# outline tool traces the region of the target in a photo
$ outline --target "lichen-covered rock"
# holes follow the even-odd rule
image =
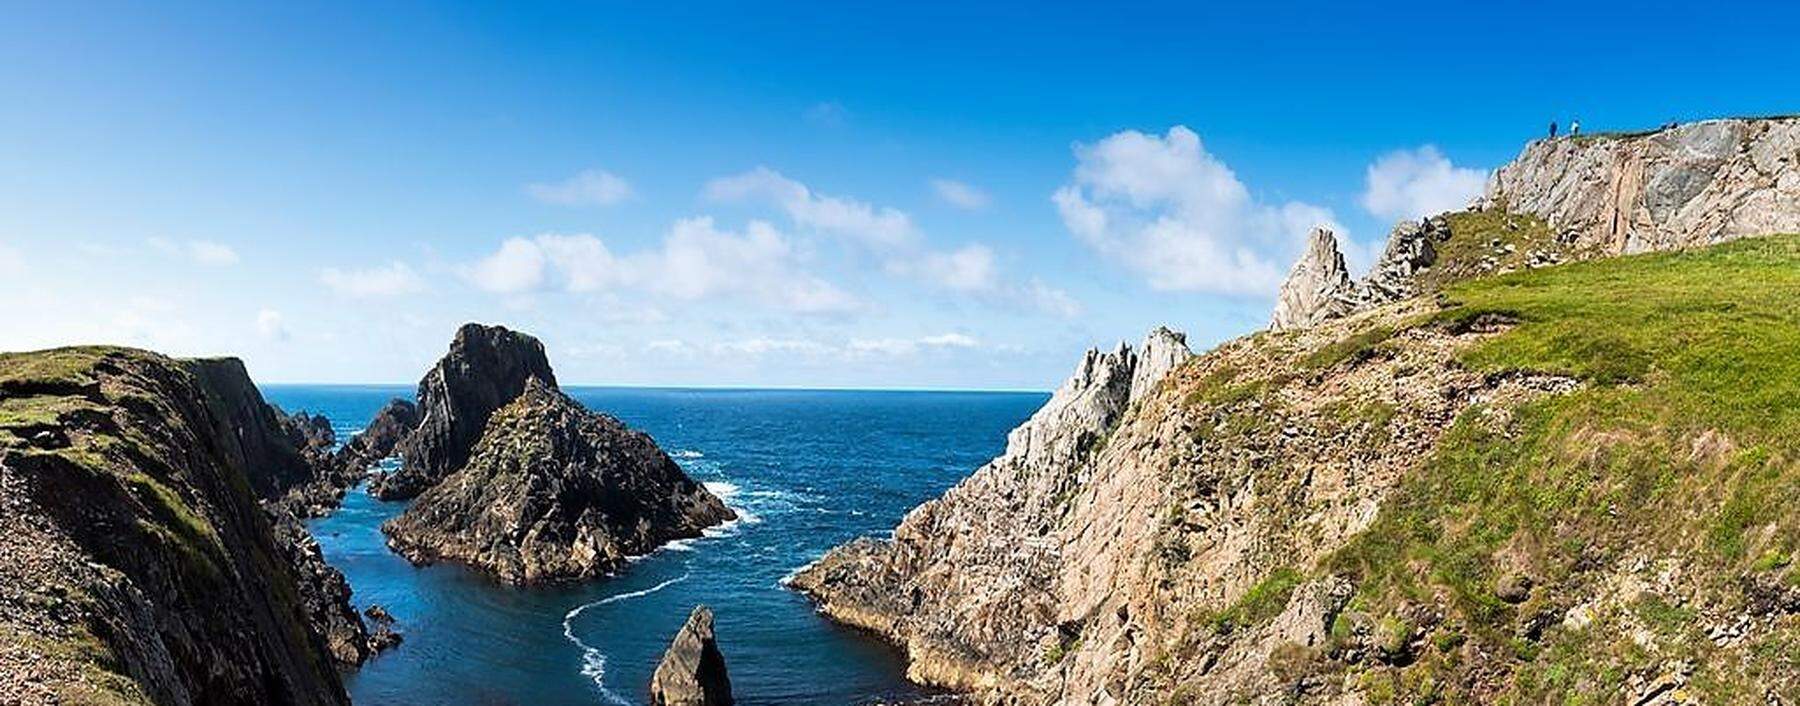
[[[654,673],[651,685],[651,703],[657,706],[728,706],[734,703],[725,662],[715,636],[713,612],[705,606],[697,606],[674,638]]]
[[[348,703],[324,637],[309,624],[295,568],[288,561],[258,500],[307,472],[270,411],[236,360],[180,361],[132,349],[89,347],[0,355],[0,685],[0,703],[246,703],[325,704]]]
[[[1631,253],[1703,245],[1746,236],[1800,231],[1800,117],[1759,119],[1720,119],[1677,125],[1645,133],[1580,136],[1534,141],[1512,162],[1493,173],[1484,199],[1513,211],[1540,216],[1561,232],[1572,233],[1578,242],[1608,254]]]
[[[541,342],[528,335],[497,326],[487,326],[470,323],[459,328],[446,355],[420,380],[417,393],[420,420],[416,429],[401,442],[399,450],[405,461],[400,469],[371,485],[371,492],[388,501],[414,497],[463,466],[492,413],[518,396],[532,378],[552,388],[557,384]]]
[[[466,564],[511,584],[586,578],[608,573],[633,556],[644,554],[671,540],[700,536],[705,528],[733,519],[736,515],[705,488],[691,479],[647,436],[606,415],[591,412],[539,379],[531,378],[518,398],[494,413],[466,465],[421,494],[401,516],[383,525],[391,547],[416,563],[451,560]]]

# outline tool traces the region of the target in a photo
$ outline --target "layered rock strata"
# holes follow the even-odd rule
[[[1484,197],[1490,204],[1543,218],[1556,230],[1572,234],[1577,243],[1611,255],[1706,245],[1745,236],[1800,231],[1800,116],[1762,119],[1721,119],[1675,125],[1644,133],[1588,135],[1536,141],[1490,177]]]
[[[557,384],[541,343],[535,338],[497,326],[466,324],[458,330],[447,353],[420,381],[417,392],[419,424],[398,446],[404,460],[401,468],[371,485],[371,492],[387,501],[413,498],[465,464],[490,415],[522,393],[528,381],[534,378],[552,388]]]

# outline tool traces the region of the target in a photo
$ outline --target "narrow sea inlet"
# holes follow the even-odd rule
[[[608,578],[578,584],[520,589],[502,586],[452,564],[415,568],[386,548],[379,526],[405,508],[352,489],[340,511],[310,523],[326,557],[348,577],[358,609],[377,603],[393,614],[406,642],[345,677],[354,702],[361,704],[643,704],[650,675],[668,642],[696,603],[712,606],[737,701],[743,704],[850,704],[922,693],[905,681],[899,652],[868,635],[827,622],[804,598],[779,585],[784,576],[846,539],[889,531],[910,508],[941,493],[1004,449],[1006,433],[1045,401],[1044,393],[567,388],[580,403],[649,433],[690,473],[739,512],[741,519],[702,538],[672,544]],[[263,392],[284,410],[323,413],[345,441],[391,396],[412,397],[409,386],[268,386]]]

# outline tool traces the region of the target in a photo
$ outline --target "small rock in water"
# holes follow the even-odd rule
[[[733,703],[730,683],[723,656],[717,645],[711,609],[698,605],[675,637],[655,672],[651,683],[651,702],[657,706],[727,706]]]

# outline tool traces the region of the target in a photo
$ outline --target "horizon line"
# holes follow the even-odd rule
[[[585,388],[663,390],[724,391],[875,392],[912,392],[1042,394],[1053,394],[1053,389],[1018,388],[909,387],[825,386],[789,385],[752,385],[730,384],[716,385],[581,383],[559,383],[559,388]],[[277,382],[256,382],[257,387],[363,387],[368,388],[385,387],[416,388],[417,383],[323,382],[304,382],[281,381]]]

